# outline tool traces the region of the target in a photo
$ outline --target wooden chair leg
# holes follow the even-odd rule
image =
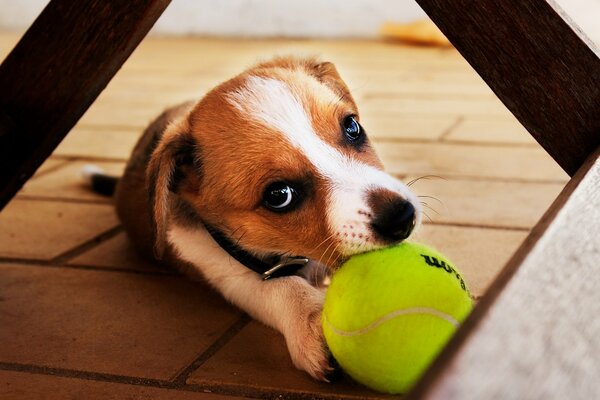
[[[50,154],[93,102],[144,37],[168,5],[171,0],[52,0],[35,21],[17,45],[0,66],[0,161],[0,210],[4,207],[26,181]]]
[[[600,349],[600,325],[595,320],[600,302],[598,271],[600,246],[600,59],[593,45],[586,40],[550,0],[416,0],[504,103],[547,151],[573,178],[499,275],[459,331],[407,398],[431,399],[554,398],[599,398],[600,390],[597,381],[600,370],[597,360]]]
[[[519,120],[531,134],[562,167],[572,177],[586,159],[600,144],[600,57],[596,49],[551,0],[416,0],[420,5],[508,108]]]
[[[446,348],[407,398],[414,399],[562,399],[566,398],[595,399],[600,396],[598,355],[600,351],[600,324],[595,318],[600,309],[600,276],[598,272],[598,260],[600,249],[600,147],[588,159],[558,197],[507,264]]]

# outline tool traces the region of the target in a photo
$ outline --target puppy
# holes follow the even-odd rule
[[[196,103],[187,103],[167,110],[148,127],[133,151],[123,176],[118,182],[115,195],[116,209],[126,231],[141,254],[163,261],[189,274],[203,277],[228,300],[258,320],[282,333],[295,366],[319,380],[327,380],[332,368],[320,325],[323,289],[305,277],[320,269],[332,270],[350,255],[399,242],[407,238],[421,219],[420,203],[405,185],[384,172],[360,122],[358,109],[349,90],[332,64],[314,59],[277,58],[257,65],[215,88]]]

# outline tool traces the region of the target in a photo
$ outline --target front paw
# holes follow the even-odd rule
[[[302,315],[292,324],[291,328],[285,336],[289,352],[293,362],[296,367],[307,372],[315,379],[327,382],[331,382],[338,379],[341,371],[337,363],[331,355],[326,344],[321,325],[321,307],[319,306]]]

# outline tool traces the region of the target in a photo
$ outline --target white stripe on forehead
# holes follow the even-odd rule
[[[334,148],[323,141],[314,130],[309,117],[303,104],[284,82],[271,78],[251,76],[247,79],[244,87],[228,94],[227,98],[230,103],[239,110],[250,117],[280,132],[291,145],[300,150],[323,175],[328,176],[336,172],[331,170],[333,160],[337,161],[337,167],[350,161]],[[333,98],[333,94],[328,90]]]
[[[271,78],[265,78],[254,76],[249,76],[243,88],[227,94],[229,102],[239,110],[253,118],[283,133],[291,144],[301,149],[314,133],[310,120],[302,103],[284,82]]]
[[[303,106],[285,84],[281,81],[269,78],[263,78],[255,76],[251,76],[247,78],[246,83],[242,88],[227,94],[228,101],[239,110],[250,115],[254,119],[256,119],[286,134],[292,133],[291,126],[300,131],[296,133],[296,136],[307,136],[312,134],[312,128],[308,122],[308,118]]]

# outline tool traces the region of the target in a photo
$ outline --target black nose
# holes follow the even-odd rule
[[[384,240],[392,242],[397,242],[405,239],[410,235],[416,224],[415,208],[410,202],[400,198],[398,198],[393,201],[387,203],[376,215],[371,225],[375,233],[379,235]]]

